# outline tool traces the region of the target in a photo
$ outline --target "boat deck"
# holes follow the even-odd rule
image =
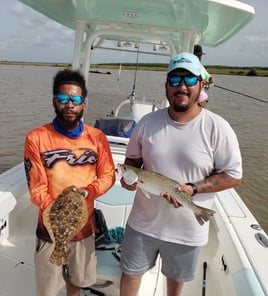
[[[29,204],[17,217],[17,231],[12,234],[9,240],[9,244],[0,245],[1,285],[1,295],[19,295],[26,296],[35,295],[34,284],[34,267],[33,256],[35,243],[35,239],[34,235],[37,211],[34,211],[34,207]],[[225,295],[227,294],[222,294],[218,285],[218,280],[216,277],[215,266],[211,257],[212,253],[215,252],[213,246],[215,243],[212,238],[216,236],[212,235],[207,247],[202,250],[198,266],[196,279],[190,283],[186,283],[183,293],[184,296],[192,296],[201,295],[203,282],[203,263],[207,261],[207,274],[206,295],[214,296],[216,290],[218,296]],[[104,292],[108,296],[114,296],[119,295],[118,287],[116,288],[111,286],[106,288],[97,290]],[[150,284],[152,287],[157,286],[157,289],[165,289],[165,283],[156,286],[157,277],[153,277]],[[81,295],[91,295],[88,290],[81,291]],[[63,288],[59,295],[64,296],[65,292]],[[152,272],[157,273],[159,266]],[[119,282],[119,276],[117,279],[117,286]],[[22,203],[28,204],[27,203],[26,199]],[[10,277],[12,277],[13,281],[10,281]]]
[[[206,279],[206,296],[212,295],[247,296],[265,296],[266,286],[261,287],[260,283],[266,284],[267,267],[267,247],[263,246],[256,241],[255,234],[261,234],[266,237],[263,231],[250,227],[257,222],[233,189],[218,193],[214,205],[216,213],[210,224],[210,235],[208,244],[202,248],[198,264],[195,280],[185,284],[182,296],[202,295],[203,281],[203,264],[207,262]],[[34,280],[34,266],[33,257],[35,245],[35,232],[37,217],[37,207],[33,206],[30,201],[23,170],[23,163],[1,175],[2,197],[8,197],[9,201],[16,197],[16,204],[15,209],[11,201],[7,208],[11,211],[8,216],[0,219],[1,226],[0,237],[0,276],[1,296],[21,295],[30,296],[35,295]],[[108,227],[125,226],[134,196],[134,192],[127,191],[121,188],[118,180],[114,187],[96,201],[96,207],[101,208],[105,216]],[[114,296],[119,295],[120,270],[119,264],[112,255],[110,258],[99,255],[98,279],[113,281],[114,285],[101,290],[108,296]],[[165,279],[161,272],[160,260],[156,267],[145,275],[138,296],[166,296]],[[122,161],[124,146],[121,145],[122,152],[113,154],[115,163]],[[2,239],[5,231],[9,232],[8,240]],[[88,290],[82,290],[81,295],[90,295]],[[116,271],[107,273],[102,271],[107,268]],[[251,265],[258,266],[256,275]],[[58,295],[62,296],[66,294],[64,289]]]
[[[35,243],[35,230],[37,218],[37,208],[30,203],[28,194],[26,194],[17,200],[17,205],[14,210],[10,213],[9,220],[9,226],[10,236],[8,241],[4,241],[0,244],[1,286],[1,295],[19,295],[26,296],[35,295],[34,284],[34,265],[33,258]],[[198,265],[198,269],[196,279],[192,282],[185,285],[183,295],[187,296],[198,295],[202,293],[203,262],[207,261],[207,291],[206,295],[215,295],[216,290],[218,295],[224,295],[220,291],[217,278],[215,278],[215,266],[212,259],[212,254],[214,254],[217,243],[214,239],[216,236],[211,228],[211,235],[208,246],[202,250]],[[109,204],[109,198],[104,197],[103,200],[97,203],[97,207],[102,208],[109,228],[115,225],[125,225],[128,214],[130,210],[133,196],[129,195],[129,198],[125,200],[124,206],[117,198],[116,204]],[[164,295],[165,287],[165,281],[160,272],[160,262],[146,277],[146,286],[150,280],[150,290],[155,291],[155,294],[144,291],[146,288],[144,283],[143,292],[138,295]],[[110,286],[106,288],[97,290],[104,292],[108,296],[112,296],[119,295],[119,285],[120,275],[118,272],[118,263],[115,263],[117,270],[117,274],[113,280],[116,284],[115,287]],[[91,295],[88,290],[83,290],[80,295]],[[65,295],[64,288],[58,295]],[[118,190],[118,186],[115,186],[113,190]],[[111,191],[111,196],[117,193]],[[112,278],[109,276],[108,281]],[[12,281],[9,280],[12,276]]]

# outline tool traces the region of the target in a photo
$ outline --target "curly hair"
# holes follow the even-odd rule
[[[58,71],[54,77],[53,82],[53,94],[54,96],[59,93],[60,89],[60,87],[64,84],[72,84],[76,85],[80,87],[82,91],[82,96],[85,98],[87,96],[87,92],[86,85],[84,77],[79,70],[73,70],[69,68],[65,68],[64,70]]]

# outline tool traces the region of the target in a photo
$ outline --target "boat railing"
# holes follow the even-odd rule
[[[221,262],[223,270],[228,273],[231,269],[233,273],[232,277],[236,287],[239,287],[240,290],[242,285],[245,290],[249,291],[249,295],[266,295],[264,291],[267,291],[267,285],[265,288],[265,279],[267,272],[267,268],[265,263],[267,256],[267,246],[257,243],[256,236],[261,235],[267,240],[267,235],[260,227],[256,227],[256,220],[245,204],[240,198],[234,188],[218,192],[214,203],[216,212],[215,219],[216,227],[218,231],[217,235],[221,243],[215,256],[215,261]]]
[[[120,112],[125,105],[129,105],[130,107],[130,117],[137,121],[143,116],[147,114],[148,113],[156,111],[156,110],[164,108],[167,104],[167,100],[163,99],[157,99],[153,98],[143,97],[144,98],[127,99],[121,102],[116,109],[114,115],[114,117],[118,117]]]

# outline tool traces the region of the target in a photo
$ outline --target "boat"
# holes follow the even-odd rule
[[[110,74],[108,75],[113,74],[109,71],[103,72],[104,71],[95,70],[91,70],[88,72],[98,74]]]
[[[137,53],[161,54],[160,47],[168,48],[168,55],[172,56],[179,52],[186,51],[192,52],[194,43],[214,47],[226,41],[242,29],[254,16],[254,8],[239,1],[231,0],[134,0],[19,0],[44,15],[67,27],[76,30],[72,68],[80,69],[88,81],[92,52],[101,48],[109,49],[106,44],[113,44],[112,49],[127,49],[122,44],[132,44]],[[268,296],[268,236],[234,188],[217,193],[213,207],[216,213],[211,220],[209,242],[202,250],[199,260],[195,280],[184,285],[183,296],[209,295],[226,296]],[[35,295],[33,253],[35,245],[35,230],[37,218],[37,208],[30,203],[23,162],[0,174],[0,278],[0,296],[31,296]],[[117,255],[120,250],[116,244],[113,250],[97,250],[98,266],[97,265],[98,280],[95,286],[81,289],[81,295],[119,295],[120,270]],[[129,131],[144,114],[166,106],[165,101],[158,100],[136,99],[134,87],[128,98],[120,103],[116,110],[110,116],[99,119],[99,126],[127,126]],[[125,227],[135,194],[122,189],[118,179],[112,189],[96,200],[95,206],[103,211],[108,228]],[[138,296],[166,296],[166,286],[165,279],[161,272],[161,261],[159,257],[156,266],[144,275]],[[115,164],[123,163],[129,138],[126,134],[107,134]],[[121,116],[120,112],[123,106],[128,106],[128,116]],[[153,48],[152,52],[142,49],[142,45]],[[64,287],[58,295],[66,295]]]

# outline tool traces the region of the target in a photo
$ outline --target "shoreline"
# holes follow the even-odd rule
[[[249,67],[231,66],[209,65],[204,65],[210,74],[229,75],[251,76],[255,76],[268,77],[268,67]],[[0,61],[0,65],[9,65],[32,66],[39,66],[60,67],[71,67],[71,63],[56,63],[34,62],[10,61]],[[120,63],[109,63],[107,64],[92,64],[90,69],[98,70],[99,69],[119,69],[120,65],[122,70],[136,70],[136,64],[132,63],[123,63],[121,66]],[[163,71],[165,72],[167,68],[167,64],[138,63],[137,70],[159,71]]]

